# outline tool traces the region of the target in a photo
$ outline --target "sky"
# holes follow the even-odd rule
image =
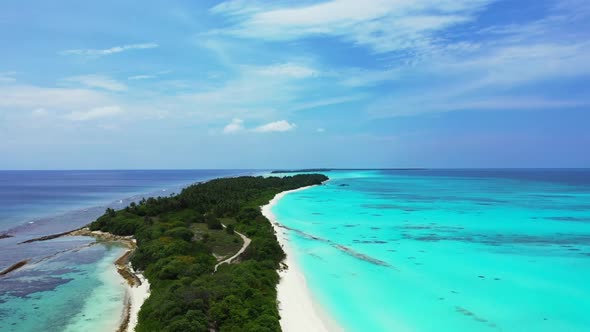
[[[357,167],[362,168],[427,167],[590,167],[590,0],[327,0],[133,1],[52,1],[2,0],[0,10],[0,169],[133,169]]]

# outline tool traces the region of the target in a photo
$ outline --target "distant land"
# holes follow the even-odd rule
[[[373,169],[365,168],[312,168],[308,169],[304,169],[282,170],[275,170],[271,171],[271,174],[282,174],[293,173],[316,172],[320,172],[341,171],[352,171],[383,170],[402,171],[421,170],[425,170],[428,168],[377,168]]]

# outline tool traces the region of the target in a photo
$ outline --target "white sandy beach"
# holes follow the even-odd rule
[[[129,309],[129,320],[126,331],[129,332],[134,332],[138,321],[138,314],[143,303],[149,297],[150,293],[150,285],[147,279],[143,275],[139,273],[134,273],[141,280],[141,285],[135,286],[128,285],[128,298],[130,306]],[[129,262],[129,269],[134,272],[132,268]]]
[[[279,306],[279,312],[281,316],[280,324],[283,332],[328,332],[343,331],[323,310],[318,304],[314,302],[313,296],[307,286],[305,277],[296,264],[293,251],[291,247],[284,229],[279,226],[279,222],[273,214],[271,210],[274,205],[282,198],[289,193],[306,189],[310,187],[305,187],[294,190],[286,191],[278,194],[266,205],[261,208],[263,215],[269,219],[275,230],[279,242],[283,248],[287,255],[285,262],[289,268],[280,272],[280,281],[277,287]]]

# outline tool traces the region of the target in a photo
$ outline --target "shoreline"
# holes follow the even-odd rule
[[[286,195],[290,193],[304,190],[313,186],[309,186],[279,193],[267,204],[261,207],[262,214],[269,220],[276,234],[277,239],[286,254],[286,258],[283,264],[287,266],[279,271],[280,280],[277,286],[277,298],[279,310],[281,328],[283,332],[298,332],[302,331],[313,332],[327,332],[344,331],[325,311],[319,304],[314,301],[313,296],[306,283],[305,276],[299,268],[294,258],[294,252],[289,243],[288,236],[278,220],[272,212],[272,208]]]
[[[129,258],[137,246],[135,239],[131,236],[118,236],[110,233],[98,231],[90,231],[87,226],[86,227],[67,233],[66,236],[90,236],[102,241],[117,242],[123,243],[128,248],[122,256],[115,260],[114,264],[120,277],[123,279],[126,285],[124,307],[117,332],[133,332],[138,322],[138,315],[141,307],[150,294],[150,285],[146,277],[141,273],[134,270],[129,261]]]

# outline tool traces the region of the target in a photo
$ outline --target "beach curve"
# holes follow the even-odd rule
[[[137,246],[135,238],[131,236],[119,236],[107,232],[97,231],[90,231],[88,227],[84,227],[67,233],[68,236],[89,236],[103,241],[118,242],[122,243],[128,248],[123,255],[114,262],[118,274],[126,285],[124,311],[117,332],[134,332],[138,322],[138,315],[141,307],[150,294],[150,285],[148,280],[141,272],[134,270],[129,259],[131,255]]]
[[[267,204],[261,207],[262,214],[270,221],[275,231],[278,241],[287,255],[284,263],[289,267],[279,271],[280,281],[277,287],[277,299],[279,304],[280,322],[281,328],[283,332],[298,332],[302,331],[313,332],[329,332],[344,331],[332,318],[327,315],[322,307],[315,301],[311,292],[307,286],[305,277],[295,261],[293,249],[289,243],[286,231],[272,212],[272,208],[285,196],[290,193],[305,190],[314,186],[310,186],[283,192],[278,194]]]

